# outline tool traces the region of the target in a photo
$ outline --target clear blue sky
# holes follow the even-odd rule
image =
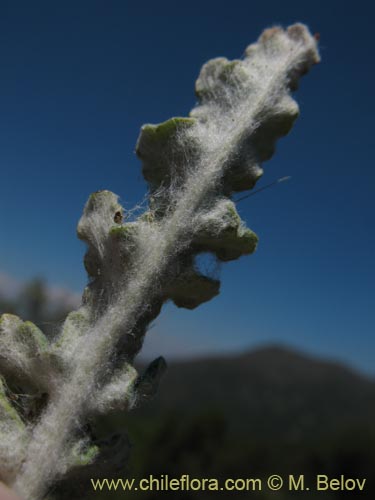
[[[140,171],[140,165],[133,151],[140,127],[144,122],[157,123],[170,117],[186,115],[195,102],[194,83],[202,63],[215,56],[240,57],[247,44],[254,41],[265,26],[302,21],[321,34],[322,63],[304,78],[296,96],[302,113],[290,135],[279,142],[275,157],[266,164],[262,185],[284,175],[292,175],[292,180],[238,205],[242,216],[261,239],[256,255],[222,266],[222,295],[192,313],[167,306],[145,344],[149,352],[189,354],[245,348],[267,342],[279,342],[344,361],[375,374],[373,362],[375,352],[374,329],[375,292],[374,251],[374,99],[373,95],[375,38],[373,33],[374,11],[369,2],[357,1],[352,5],[338,1],[312,2],[291,1],[169,2],[79,1],[35,1],[0,2],[0,157],[1,181],[0,214],[0,270],[24,280],[39,274],[49,282],[81,291],[86,280],[82,264],[83,247],[75,236],[75,226],[87,198],[91,191],[106,188],[119,194],[127,208],[141,199],[146,189]]]

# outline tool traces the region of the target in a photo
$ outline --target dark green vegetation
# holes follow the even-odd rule
[[[356,478],[368,478],[364,492],[277,493],[263,492],[238,492],[234,493],[190,492],[126,494],[126,498],[158,499],[164,496],[186,499],[227,498],[286,499],[297,497],[313,499],[374,498],[375,434],[375,383],[341,365],[322,361],[285,349],[276,347],[258,350],[237,356],[170,364],[155,400],[144,408],[133,412],[121,420],[113,416],[111,425],[127,429],[134,444],[128,477],[144,477],[163,474],[178,478],[185,473],[193,477],[233,478],[266,477],[271,474],[306,474],[306,481],[320,473],[339,478],[341,474]],[[113,494],[96,498],[124,498],[124,492]]]

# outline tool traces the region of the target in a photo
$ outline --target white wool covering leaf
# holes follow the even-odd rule
[[[67,485],[76,485],[82,498],[90,492],[81,486],[85,478],[107,473],[124,464],[128,458],[129,446],[125,435],[99,441],[92,436],[88,424],[89,420],[113,410],[127,411],[154,396],[166,365],[162,357],[156,360],[139,376],[133,365],[148,327],[158,315],[164,303],[171,300],[179,307],[192,309],[219,294],[220,281],[202,273],[196,262],[198,254],[209,252],[220,261],[227,261],[254,252],[258,238],[241,220],[231,197],[236,192],[251,189],[263,173],[262,163],[273,155],[276,140],[289,132],[298,114],[298,106],[289,93],[297,87],[299,77],[319,60],[316,40],[303,24],[296,24],[285,30],[277,27],[266,30],[255,44],[249,46],[242,60],[213,59],[204,65],[196,83],[196,92],[199,102],[187,118],[173,118],[159,125],[143,125],[136,148],[149,189],[149,206],[139,217],[126,218],[116,195],[108,191],[99,191],[90,195],[77,229],[78,237],[88,244],[84,262],[90,281],[84,292],[80,309],[69,314],[57,338],[50,340],[35,326],[12,315],[3,315],[0,322],[0,371],[4,378],[0,379],[0,478],[8,483],[25,499],[70,498],[73,494]]]

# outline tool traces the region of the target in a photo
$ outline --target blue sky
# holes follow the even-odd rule
[[[254,2],[234,0],[230,2],[134,2],[93,0],[56,2],[0,2],[0,158],[1,180],[0,215],[0,270],[22,280],[41,275],[51,284],[81,291],[87,279],[81,262],[84,248],[75,236],[76,224],[89,193],[106,188],[120,195],[126,208],[141,200],[146,190],[134,149],[140,126],[187,114],[195,102],[194,83],[202,63],[215,56],[240,57],[247,45],[255,40],[266,26],[302,21],[321,34],[322,63],[304,78],[296,95],[302,113],[290,135],[280,141],[274,159],[264,164],[265,174],[258,186],[289,174],[292,180],[238,204],[241,215],[261,239],[256,254],[222,266],[222,295],[192,312],[167,306],[146,340],[146,354],[191,355],[248,348],[265,343],[283,343],[327,357],[340,359],[374,374],[374,274],[374,202],[375,176],[373,164],[374,70],[373,10],[368,2],[357,1],[353,7],[338,1],[315,2],[285,1]]]

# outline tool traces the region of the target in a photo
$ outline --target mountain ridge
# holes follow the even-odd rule
[[[329,433],[340,421],[340,425],[360,425],[368,422],[371,415],[375,419],[375,381],[361,373],[339,362],[326,360],[283,346],[273,345],[244,352],[236,355],[216,356],[191,360],[170,362],[154,400],[143,410],[135,410],[144,414],[156,416],[166,412],[179,412],[190,415],[199,413],[205,408],[215,410],[233,427],[243,427],[249,420],[257,428],[266,428],[272,433],[275,427],[300,429],[299,434],[306,432],[319,423]]]

